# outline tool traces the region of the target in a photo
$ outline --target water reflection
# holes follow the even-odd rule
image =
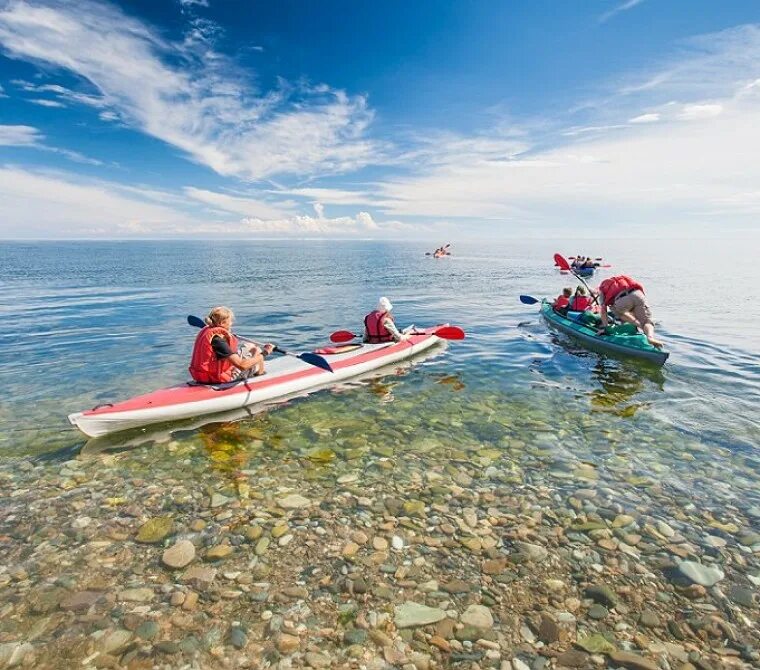
[[[598,382],[600,388],[595,388],[589,393],[592,411],[609,412],[621,417],[633,417],[639,410],[650,406],[651,401],[647,400],[631,402],[638,395],[649,390],[644,381],[650,382],[656,390],[662,391],[664,387],[665,376],[661,369],[648,366],[625,365],[600,355],[591,369],[591,374],[594,381]]]

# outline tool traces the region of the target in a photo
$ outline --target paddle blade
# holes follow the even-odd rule
[[[336,343],[342,343],[347,342],[357,337],[353,332],[345,330],[333,332],[330,336],[330,341]]]
[[[532,305],[536,304],[540,301],[539,300],[531,296],[525,295],[520,295],[519,298],[522,303],[528,305]]]
[[[444,339],[451,340],[461,340],[465,338],[465,332],[461,328],[454,326],[445,326],[435,330],[434,333],[437,337]]]
[[[325,358],[316,354],[307,352],[308,353],[299,354],[297,357],[307,363],[325,370],[329,372],[333,372],[333,370]]]
[[[203,329],[206,325],[206,324],[203,320],[196,316],[192,315],[188,315],[187,320],[188,324],[194,327]]]
[[[560,269],[565,270],[571,270],[570,266],[567,260],[563,256],[558,253],[555,253],[553,258],[554,258],[555,263]]]

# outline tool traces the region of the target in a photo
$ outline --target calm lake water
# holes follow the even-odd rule
[[[66,414],[184,380],[195,331],[186,325],[187,314],[204,315],[214,304],[227,304],[236,311],[238,333],[274,341],[297,351],[325,343],[331,330],[361,327],[361,318],[382,294],[392,298],[398,323],[422,326],[445,321],[464,327],[468,339],[451,344],[444,353],[419,363],[385,389],[369,383],[339,394],[323,392],[270,413],[282,435],[321,422],[359,432],[385,427],[403,432],[411,426],[455,425],[463,437],[489,442],[487,423],[495,416],[514,422],[531,415],[534,422],[512,428],[526,438],[555,426],[553,449],[567,449],[602,464],[607,444],[630,444],[631,454],[655,450],[662,445],[674,453],[693,448],[695,455],[679,478],[720,452],[742,460],[736,467],[760,480],[760,314],[755,290],[760,282],[754,243],[715,241],[612,241],[608,243],[520,241],[454,243],[452,256],[438,261],[425,256],[426,247],[419,243],[359,241],[173,242],[17,242],[0,244],[0,310],[5,326],[0,337],[0,380],[4,390],[0,413],[0,453],[18,455],[77,449],[86,440],[67,423]],[[614,272],[630,273],[645,284],[659,331],[672,357],[662,370],[588,353],[549,331],[535,308],[520,304],[518,294],[555,295],[570,281],[551,267],[553,252],[603,254]],[[373,411],[372,425],[355,425],[356,416]]]

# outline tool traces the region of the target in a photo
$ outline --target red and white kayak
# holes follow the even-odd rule
[[[319,354],[326,357],[334,372],[329,372],[289,356],[267,361],[267,373],[262,376],[219,385],[200,385],[193,383],[185,383],[162,389],[118,403],[101,405],[93,409],[68,415],[69,421],[88,437],[96,437],[158,423],[173,421],[222,412],[296,395],[335,384],[411,357],[443,341],[433,333],[439,326],[418,332],[405,341],[379,344],[346,345],[317,350]]]

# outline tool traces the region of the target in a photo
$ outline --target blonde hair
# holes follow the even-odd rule
[[[562,292],[564,296],[569,297],[572,295],[572,288],[570,287],[565,287]]]
[[[217,306],[211,310],[205,319],[205,323],[209,326],[218,327],[227,319],[234,320],[234,314],[232,310],[225,306]]]

